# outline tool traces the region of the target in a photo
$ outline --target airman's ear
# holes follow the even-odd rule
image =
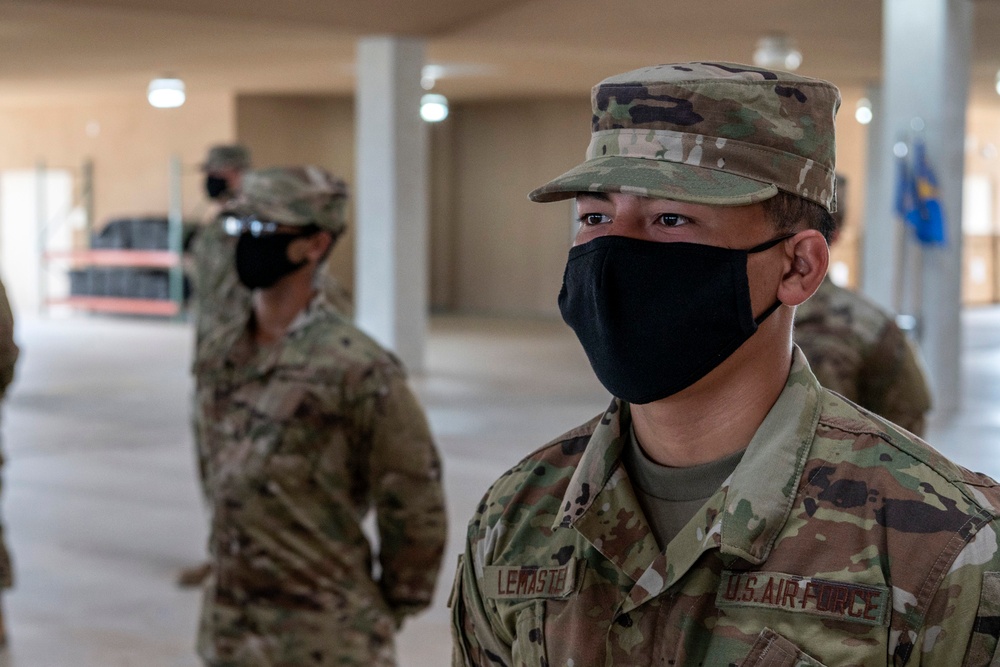
[[[817,289],[826,275],[829,262],[829,246],[821,233],[813,228],[799,232],[785,242],[786,268],[778,288],[777,297],[784,305],[797,306],[807,300]]]
[[[320,262],[326,255],[329,248],[333,242],[332,235],[328,232],[322,231],[310,237],[309,253],[308,256],[311,261]]]
[[[309,261],[316,263],[322,260],[333,240],[330,233],[323,231],[319,231],[296,239],[289,245],[288,253],[289,259],[294,262]]]

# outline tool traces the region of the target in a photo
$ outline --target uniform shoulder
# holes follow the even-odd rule
[[[583,453],[595,429],[605,415],[602,414],[554,439],[525,457],[502,475],[487,491],[470,525],[483,528],[512,520],[513,515],[520,515],[524,508],[533,516],[541,514],[553,514],[558,511],[566,489],[577,468]]]
[[[405,370],[401,361],[391,352],[383,347],[333,308],[328,308],[299,332],[300,342],[298,346],[307,357],[309,365],[313,367],[331,366],[357,369],[378,368],[405,375]]]
[[[831,391],[823,389],[823,405],[817,432],[817,455],[822,456],[832,450],[844,451],[844,459],[857,467],[889,472],[903,487],[918,488],[927,483],[930,488],[940,488],[941,483],[952,488],[968,502],[967,512],[981,511],[995,519],[1000,517],[1000,484],[987,475],[972,471],[954,462],[918,436]]]
[[[241,333],[245,330],[247,325],[246,320],[234,320],[206,331],[204,338],[196,342],[197,346],[192,364],[193,374],[198,375],[215,372],[221,368],[227,355]]]
[[[880,331],[894,319],[885,310],[863,295],[836,285],[829,280],[825,280],[818,291],[796,310],[796,327],[825,322],[828,326],[840,325],[862,333],[868,332],[867,337],[875,338]]]

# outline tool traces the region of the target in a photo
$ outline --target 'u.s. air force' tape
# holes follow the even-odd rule
[[[570,560],[565,566],[557,567],[522,566],[487,566],[483,568],[484,572],[482,588],[485,596],[492,599],[562,598],[569,596],[576,588],[577,571],[575,560]]]
[[[716,601],[716,607],[752,607],[816,615],[843,621],[881,627],[887,623],[888,611],[891,602],[888,587],[805,577],[775,572],[745,572],[723,571]]]

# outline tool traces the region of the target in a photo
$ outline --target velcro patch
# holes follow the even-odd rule
[[[576,589],[576,560],[571,560],[563,567],[515,566],[484,566],[484,579],[482,587],[485,597],[493,599],[565,598]]]
[[[881,627],[887,623],[889,606],[891,602],[888,588],[881,586],[844,582],[773,572],[743,572],[723,571],[715,605],[720,608],[739,606],[763,608],[816,615],[839,620]]]

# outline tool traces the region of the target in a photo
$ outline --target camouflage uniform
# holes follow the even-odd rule
[[[918,439],[820,386],[798,350],[785,390],[757,432],[735,472],[663,552],[659,550],[618,457],[629,422],[628,405],[617,401],[602,415],[550,443],[518,464],[489,490],[472,520],[451,604],[458,637],[454,665],[645,666],[649,665],[830,666],[921,665],[947,667],[990,665],[997,646],[996,618],[1000,615],[1000,491],[994,481],[953,464]]]
[[[606,412],[531,454],[492,485],[472,518],[451,599],[455,666],[570,667],[671,665],[675,667],[871,667],[875,665],[957,667],[1000,665],[997,642],[1000,631],[1000,491],[994,481],[953,464],[915,436],[820,386],[797,346],[784,390],[760,424],[731,476],[661,550],[620,455],[630,427],[632,406],[616,398]],[[535,201],[555,201],[582,192],[616,192],[714,206],[735,206],[765,201],[782,191],[835,211],[834,118],[840,95],[831,84],[790,74],[725,63],[686,63],[648,68],[608,78],[593,90],[593,137],[584,163],[528,195]]]
[[[14,340],[14,322],[13,315],[4,286],[0,282],[0,399],[2,399],[14,378],[15,364],[19,355],[19,349]],[[0,588],[6,589],[13,586],[13,570],[10,556],[2,535],[2,526],[0,526]],[[0,467],[4,460],[0,453]]]
[[[198,645],[199,653],[210,667],[393,666],[393,634],[404,618],[430,604],[445,539],[445,513],[439,460],[423,412],[407,384],[400,362],[342,317],[319,292],[275,344],[259,345],[252,331],[252,313],[209,337],[195,368],[208,487],[213,513],[210,543],[214,574],[206,585]],[[362,519],[374,508],[379,533],[377,576],[373,573],[373,551],[361,527]],[[267,192],[291,170],[274,170],[246,183],[246,198],[254,187]],[[274,214],[266,219],[296,225]],[[319,226],[330,229],[334,214]]]
[[[795,340],[804,353],[821,384],[919,436],[924,434],[926,413],[931,409],[931,396],[921,363],[913,346],[891,317],[861,295],[836,286],[828,277],[813,296],[796,310],[795,325]]]
[[[234,322],[244,322],[251,309],[251,291],[241,284],[237,276],[234,257],[237,238],[226,233],[222,219],[218,217],[219,207],[213,205],[212,220],[199,229],[191,247],[194,265],[195,367],[204,355],[203,344],[213,334],[225,329]],[[350,294],[323,266],[317,273],[317,288],[324,293],[330,305],[343,315],[350,316],[352,307]],[[197,435],[203,431],[203,425],[197,423],[198,416],[196,411],[194,428],[201,483],[205,490],[205,461],[207,454]]]

